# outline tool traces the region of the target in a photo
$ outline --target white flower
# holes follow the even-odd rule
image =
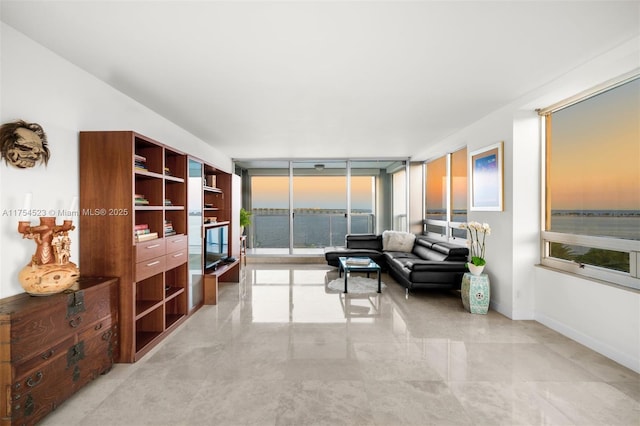
[[[491,226],[487,223],[480,223],[476,221],[473,221],[461,224],[458,228],[467,229],[469,237],[467,240],[467,247],[469,247],[471,259],[474,261],[478,258],[484,265],[485,247],[485,240],[486,236],[491,234]]]

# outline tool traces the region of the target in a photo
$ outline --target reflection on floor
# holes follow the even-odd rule
[[[533,321],[512,321],[491,310],[488,315],[472,315],[463,310],[459,294],[452,292],[419,292],[406,297],[403,289],[386,275],[382,275],[387,287],[381,295],[351,295],[326,291],[325,284],[338,275],[335,270],[323,265],[270,265],[250,264],[244,269],[242,283],[221,286],[219,305],[202,307],[176,332],[135,365],[120,364],[66,402],[43,421],[44,425],[397,425],[409,424],[512,425],[638,425],[640,416],[640,375],[619,365]]]

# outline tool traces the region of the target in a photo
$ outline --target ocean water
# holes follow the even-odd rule
[[[640,211],[623,212],[617,211],[554,211],[551,220],[551,231],[593,236],[601,236],[635,240],[640,240]],[[303,248],[321,248],[329,246],[343,246],[348,222],[343,213],[326,213],[308,214],[296,213],[294,221],[294,247]],[[253,217],[254,243],[255,248],[289,248],[289,216],[285,214],[259,214],[254,213]],[[352,233],[372,233],[374,216],[370,214],[352,216]]]
[[[343,214],[296,214],[294,220],[294,247],[301,248],[322,248],[330,246],[344,246],[347,227],[347,220]],[[254,235],[254,248],[289,248],[289,215],[258,215],[254,214],[252,219]],[[353,215],[352,220],[352,233],[365,233],[372,232],[373,215]]]
[[[551,231],[584,235],[595,236],[611,237],[623,239],[640,240],[640,211],[585,211],[577,212],[563,211],[553,212],[551,219]]]

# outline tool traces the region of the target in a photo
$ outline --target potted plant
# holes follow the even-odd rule
[[[241,230],[241,234],[245,235],[244,234],[245,227],[249,226],[251,223],[251,215],[252,213],[248,211],[241,207],[240,211],[240,215],[239,222]]]
[[[471,261],[466,265],[472,274],[477,275],[481,274],[486,264],[485,255],[485,239],[487,235],[490,235],[491,231],[489,224],[485,223],[482,224],[478,222],[472,221],[474,222],[464,223],[460,225],[460,229],[467,229],[469,236],[467,243],[470,249],[470,253]]]

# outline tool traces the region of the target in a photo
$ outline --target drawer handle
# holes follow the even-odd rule
[[[41,357],[41,358],[45,360],[50,358],[50,357],[54,355],[54,351],[53,350],[49,350],[48,352],[42,354]]]
[[[182,256],[184,253],[180,252],[182,253],[180,253],[175,254],[171,257],[176,258]]]
[[[172,240],[171,243],[183,243],[181,242],[185,240],[182,239],[179,239],[177,240]]]
[[[35,376],[35,381],[33,377],[29,377],[26,382],[27,386],[29,387],[33,387],[39,384],[41,381],[43,377],[43,373],[40,371],[38,371]]]
[[[109,341],[111,338],[113,334],[111,330],[109,330],[104,333],[103,332],[102,339],[105,341]]]
[[[101,329],[104,326],[102,325],[104,324],[100,323],[98,324],[94,327],[94,331],[95,329],[96,331]]]
[[[148,267],[154,266],[160,263],[160,261],[156,261],[146,264],[147,268]]]
[[[80,317],[78,317],[74,319],[70,321],[69,320],[69,325],[74,328],[78,327],[82,321],[82,318]]]
[[[144,248],[148,249],[151,249],[156,248],[160,246],[159,244],[155,244],[153,245],[147,246]]]

